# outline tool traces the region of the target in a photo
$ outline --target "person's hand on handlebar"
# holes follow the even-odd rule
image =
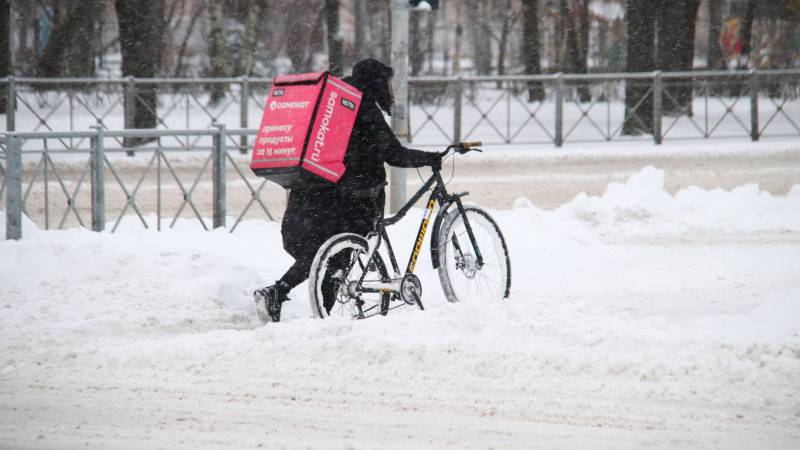
[[[437,153],[436,156],[431,163],[431,167],[434,172],[437,172],[441,170],[442,166],[442,160],[444,156],[444,153]]]

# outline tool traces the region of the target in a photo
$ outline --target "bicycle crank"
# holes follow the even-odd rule
[[[410,305],[421,304],[420,300],[422,293],[422,287],[419,279],[415,274],[408,273],[404,277],[401,283],[400,290],[400,297],[405,303]]]

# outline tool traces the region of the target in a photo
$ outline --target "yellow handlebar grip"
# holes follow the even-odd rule
[[[482,144],[482,142],[478,141],[475,141],[471,142],[463,142],[462,144],[465,149],[469,149],[475,147],[480,147]]]

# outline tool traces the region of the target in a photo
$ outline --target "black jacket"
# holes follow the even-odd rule
[[[293,189],[290,194],[282,226],[284,248],[296,258],[301,254],[314,254],[319,246],[330,237],[338,233],[352,232],[364,235],[371,230],[375,222],[383,213],[385,195],[383,191],[386,181],[385,163],[399,167],[419,167],[432,165],[441,159],[438,154],[405,148],[398,140],[384,118],[380,108],[392,106],[387,83],[391,75],[391,68],[373,60],[366,60],[356,64],[352,76],[343,80],[362,91],[363,95],[344,160],[346,171],[338,183],[316,187]]]

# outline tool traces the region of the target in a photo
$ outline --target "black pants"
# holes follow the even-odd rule
[[[295,258],[295,262],[279,280],[292,289],[307,279],[316,253],[322,244],[334,235],[347,232],[365,235],[373,229],[376,222],[382,215],[385,202],[385,194],[381,191],[377,198],[339,198],[326,204],[320,204],[310,208],[307,203],[302,209],[287,210],[282,225],[282,230],[284,249]],[[293,203],[290,196],[290,208]]]
[[[285,283],[288,289],[293,289],[307,279],[309,275],[311,267],[316,251],[316,248],[313,253],[305,253],[300,255],[296,255],[294,263],[278,281]]]

